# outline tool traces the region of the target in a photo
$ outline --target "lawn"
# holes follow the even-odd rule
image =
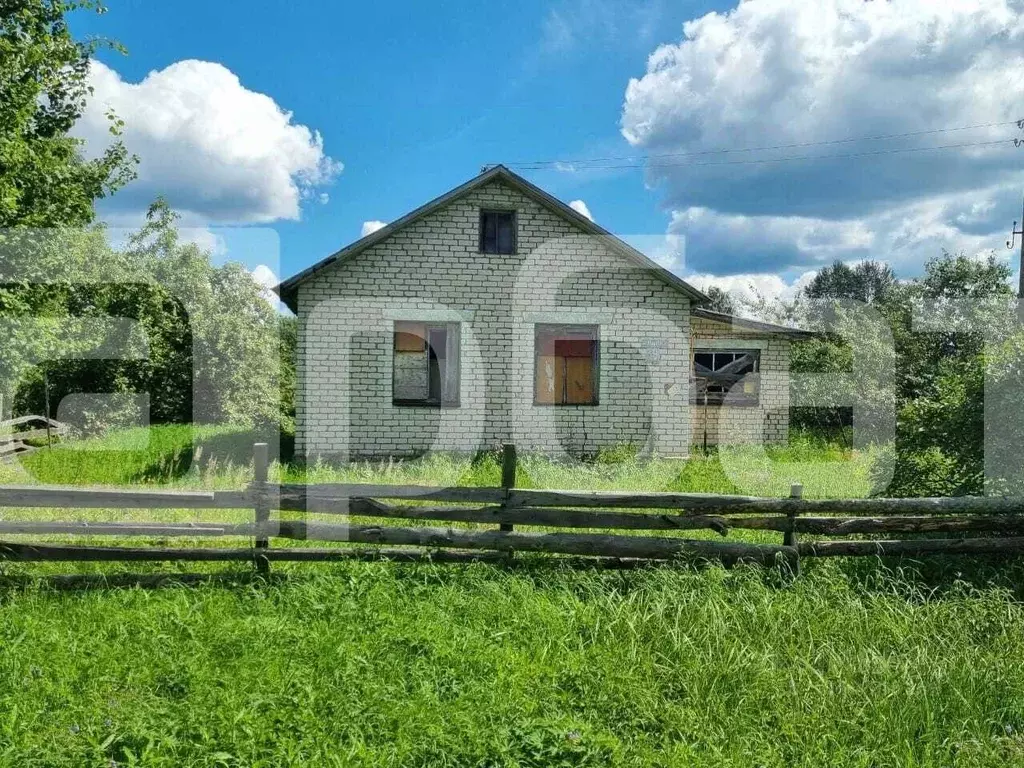
[[[524,557],[507,566],[364,563],[275,565],[271,583],[252,581],[244,568],[132,565],[131,572],[212,573],[218,577],[194,585],[173,577],[154,588],[114,575],[122,565],[5,565],[0,580],[0,766],[609,766],[1007,766],[1024,762],[1024,564],[958,560],[884,564],[869,560],[811,561],[795,582],[767,569],[663,566],[621,571],[562,567],[543,557]],[[218,428],[201,434],[199,460],[191,465],[179,455],[190,436],[168,428],[156,431],[143,451],[140,435],[117,435],[87,446],[63,447],[2,469],[1,482],[143,482],[189,487],[237,487],[247,481],[251,434]],[[523,456],[519,474],[533,487],[611,487],[732,491],[717,456],[679,462],[611,456],[585,466],[565,466]],[[789,467],[770,477],[760,458],[749,455],[749,477],[766,492],[785,494],[792,474],[818,496],[866,494],[868,458],[806,441],[772,454]],[[310,468],[307,479],[480,484],[497,483],[499,468],[493,456],[474,462],[443,456],[416,463]],[[70,590],[40,576],[74,571],[99,577]],[[857,468],[842,484],[828,485],[827,462],[844,458]],[[275,476],[303,477],[296,467],[275,465]]]

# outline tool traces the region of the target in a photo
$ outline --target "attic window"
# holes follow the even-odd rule
[[[515,254],[516,242],[516,219],[514,211],[481,210],[480,215],[479,248],[481,253],[488,254]]]
[[[760,349],[726,350],[695,349],[693,359],[693,370],[694,378],[691,390],[692,401],[697,405],[753,407],[759,405],[759,391]]]
[[[396,321],[394,325],[393,364],[393,404],[401,406],[455,407],[459,405],[459,323],[428,323]]]

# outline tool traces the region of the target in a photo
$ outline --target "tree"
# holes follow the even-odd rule
[[[1007,265],[996,260],[993,254],[983,259],[970,258],[964,253],[953,254],[944,250],[942,257],[932,259],[927,262],[924,276],[920,282],[923,296],[930,299],[953,298],[987,299],[994,297],[1012,297],[1015,293],[1009,283],[1013,270]]]
[[[92,0],[0,0],[0,188],[0,230],[16,226],[37,227],[81,226],[94,220],[94,202],[124,185],[134,177],[136,158],[129,156],[122,142],[116,139],[98,158],[86,159],[81,155],[82,141],[68,135],[82,113],[91,90],[88,84],[89,59],[99,44],[74,41],[64,15],[78,9],[104,10]],[[122,124],[111,115],[111,130],[116,136]]]
[[[731,315],[736,315],[736,306],[730,294],[716,286],[710,286],[703,292],[708,296],[711,301],[705,305],[706,309]]]
[[[294,432],[297,378],[298,319],[293,316],[281,316],[278,321],[279,325],[278,335],[279,341],[281,409],[281,418],[282,430],[288,432]]]
[[[832,265],[821,270],[804,289],[804,295],[810,300],[835,299],[847,299],[872,304],[885,301],[897,284],[895,275],[890,266],[881,262],[869,261],[861,262],[852,267],[837,260]]]

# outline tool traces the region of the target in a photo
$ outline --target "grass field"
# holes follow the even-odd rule
[[[726,462],[717,454],[696,454],[691,459],[639,458],[627,448],[605,453],[592,462],[566,464],[527,454],[520,457],[517,485],[528,488],[570,488],[695,491],[780,496],[788,495],[792,481],[804,483],[806,497],[852,498],[868,495],[871,454],[856,454],[801,434],[786,447],[768,449],[764,454],[739,446],[730,451]],[[0,463],[0,482],[123,485],[140,483],[199,488],[235,488],[250,482],[253,442],[269,439],[246,430],[229,427],[164,426],[146,430],[132,430],[40,451],[13,465]],[[291,464],[273,464],[270,477],[292,482],[365,482],[436,485],[500,485],[500,459],[495,453],[474,457],[434,454],[419,461],[360,462],[341,468],[322,463],[305,469]]]
[[[174,578],[153,589],[114,575],[120,566],[0,565],[0,766],[691,766],[1002,766],[1024,764],[1024,564],[958,560],[895,564],[864,560],[810,562],[795,583],[770,570],[658,567],[623,572],[565,568],[537,556],[509,566],[363,563],[277,566],[271,584],[250,581],[244,569],[132,565],[133,573],[215,571],[223,577],[188,587]],[[187,438],[177,427],[157,430],[145,451],[124,453],[140,436],[121,434],[91,445],[37,453],[22,467],[5,467],[0,482],[141,482],[197,487],[235,487],[247,481],[252,435],[220,428],[201,435],[202,454],[193,467],[180,456]],[[683,462],[607,457],[605,461],[571,468],[524,456],[520,469],[525,483],[538,487],[612,487],[728,491],[734,488],[714,455]],[[494,484],[499,468],[492,457],[476,462],[437,457],[420,463],[310,469],[307,479]],[[864,495],[868,459],[806,441],[773,454],[816,495]],[[789,489],[751,455],[748,476],[768,493]],[[72,571],[100,577],[75,589],[59,588],[39,575]],[[840,483],[813,467],[841,457],[859,468]],[[297,479],[300,470],[286,466],[274,472]]]

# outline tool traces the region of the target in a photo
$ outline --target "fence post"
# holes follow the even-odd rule
[[[503,444],[502,469],[502,479],[501,484],[505,492],[504,497],[506,503],[508,502],[511,490],[515,488],[516,483],[517,455],[516,449],[514,444]],[[499,525],[501,531],[513,531],[513,525],[510,523],[503,523]]]
[[[267,497],[266,486],[268,478],[269,458],[268,443],[255,443],[254,448],[254,478],[253,489],[255,497],[254,512],[255,525],[257,530],[254,546],[254,562],[258,575],[265,578],[269,576],[270,567],[269,560],[266,556],[266,552],[269,547],[269,541],[263,528],[269,520],[269,505]]]
[[[795,508],[787,513],[788,526],[784,533],[783,545],[796,547],[798,543],[798,538],[795,524],[798,511]],[[800,483],[793,483],[791,487],[790,499],[798,500],[802,498],[803,490],[803,485]],[[793,563],[794,575],[799,575],[800,571],[800,561],[798,553],[794,558]]]

